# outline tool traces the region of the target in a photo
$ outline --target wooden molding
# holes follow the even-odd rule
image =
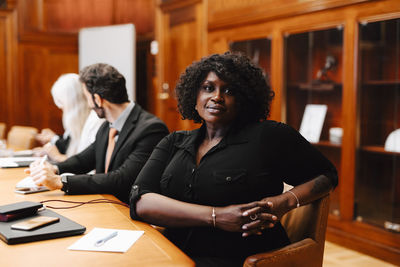
[[[284,1],[266,0],[214,0],[208,2],[208,25],[209,29],[216,29],[236,25],[240,25],[257,22],[298,15],[335,8],[374,0],[321,0],[317,1],[311,0],[288,0]]]
[[[158,5],[163,12],[166,12],[189,6],[192,6],[198,3],[200,3],[203,1],[201,0],[159,0],[158,3],[159,1]]]
[[[22,35],[21,34],[19,39],[20,43],[27,43],[44,44],[48,45],[50,44],[64,46],[72,46],[77,47],[78,45],[78,34],[76,33],[57,34],[45,33],[26,33]]]
[[[83,27],[92,27],[110,25],[131,23],[135,24],[137,34],[145,34],[153,31],[154,25],[154,4],[148,0],[104,0],[100,1],[78,0],[19,0],[17,6],[18,6],[19,32],[22,36],[26,33],[77,33]]]

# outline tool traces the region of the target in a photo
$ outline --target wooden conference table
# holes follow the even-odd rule
[[[193,261],[155,229],[146,223],[132,220],[129,215],[129,208],[120,205],[108,204],[90,204],[70,209],[58,209],[54,211],[86,227],[86,233],[90,232],[94,227],[130,230],[141,230],[146,231],[139,239],[126,253],[93,252],[87,251],[74,251],[66,249],[84,235],[80,235],[35,242],[13,245],[8,245],[0,240],[0,266],[38,266],[42,267],[49,266],[137,266],[194,266]],[[116,200],[112,195],[85,195],[69,196],[58,190],[25,195],[14,193],[15,184],[27,175],[23,173],[24,168],[6,169],[0,169],[0,205],[23,201],[41,201],[51,199],[56,199],[78,201],[88,201],[93,199],[104,198]],[[47,203],[54,206],[66,206],[66,203]]]

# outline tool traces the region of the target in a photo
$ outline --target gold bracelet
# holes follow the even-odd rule
[[[300,203],[298,198],[295,194],[295,193],[291,191],[286,191],[290,193],[296,198],[297,204],[296,206],[297,208],[300,207]]]
[[[213,226],[215,229],[216,225],[216,218],[215,209],[213,206],[212,210],[212,214]]]

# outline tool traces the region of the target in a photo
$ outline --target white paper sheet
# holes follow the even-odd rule
[[[33,188],[38,187],[34,182],[32,178],[33,177],[27,176],[16,184],[16,188]]]
[[[144,231],[125,230],[121,230],[101,228],[95,228],[73,244],[67,249],[74,250],[96,251],[111,252],[126,252],[140,237],[144,232]],[[105,242],[102,246],[96,247],[95,242],[109,235],[116,231],[118,232],[117,236],[116,236]]]
[[[32,157],[33,155],[33,150],[23,150],[21,151],[14,151],[13,154],[14,157]]]
[[[327,105],[307,104],[304,113],[299,132],[303,135],[304,138],[311,142],[315,143],[319,142],[322,129],[327,111]]]

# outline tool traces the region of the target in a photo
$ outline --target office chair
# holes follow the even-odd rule
[[[17,150],[21,150],[33,148],[35,144],[35,134],[37,134],[39,130],[33,127],[25,126],[12,126],[7,136],[7,143],[8,147]]]
[[[5,139],[5,135],[6,125],[5,123],[0,122],[0,140],[3,139]]]
[[[328,195],[309,204],[293,210],[289,212],[282,217],[281,222],[289,237],[291,244],[276,250],[249,256],[245,261],[243,266],[247,267],[254,266],[283,267],[287,266],[304,267],[322,267],[325,239],[325,235],[329,210],[329,195]]]

